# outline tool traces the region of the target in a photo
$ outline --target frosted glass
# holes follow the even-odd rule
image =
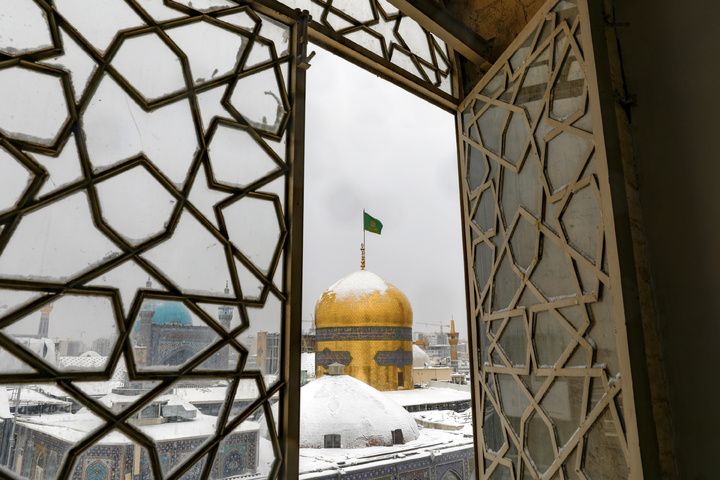
[[[278,133],[285,114],[284,96],[278,84],[275,70],[271,68],[239,79],[230,98],[230,102],[237,110],[252,126],[271,133]]]
[[[191,361],[194,357],[214,343],[219,339],[217,333],[213,330],[196,314],[181,302],[155,299],[146,299],[143,303],[139,314],[132,325],[130,337],[134,355],[135,365],[140,371],[176,370]],[[212,356],[213,361],[218,361],[218,357]]]
[[[273,172],[277,171],[280,167],[274,160],[269,152],[263,148],[261,139],[255,137],[248,131],[221,125],[216,130],[209,145],[208,152],[216,181],[230,186],[243,188]]]
[[[0,146],[0,172],[3,172],[0,176],[0,213],[13,209],[32,179],[32,173],[6,150]]]
[[[159,280],[140,267],[136,262],[130,260],[123,263],[87,283],[86,286],[94,286],[109,287],[118,290],[123,311],[126,316],[129,313],[141,289],[146,289],[156,291],[167,291],[159,281]]]
[[[111,228],[132,245],[137,245],[153,236],[165,231],[175,207],[177,201],[145,168],[138,166],[101,182],[96,185],[103,218]]]
[[[221,202],[227,199],[231,194],[213,189],[208,186],[208,179],[205,172],[205,168],[201,167],[196,176],[188,198],[192,204],[205,218],[209,222],[219,230],[219,225],[216,213],[214,207]]]
[[[573,340],[571,333],[548,311],[537,312],[535,319],[534,336],[534,344],[537,361],[539,366],[546,368],[560,367],[563,365],[557,365],[558,361]]]
[[[130,7],[127,3],[121,0],[55,0],[55,5],[61,15],[66,18],[97,51],[104,53],[118,32],[145,24]]]
[[[202,21],[166,30],[169,36],[188,57],[193,82],[197,85],[204,83],[231,73],[236,69],[239,59],[248,43],[246,38],[219,27],[206,21]]]
[[[596,263],[601,221],[601,212],[594,192],[591,187],[586,187],[573,193],[567,206],[562,215],[562,223],[570,245],[592,261]]]
[[[93,224],[86,193],[82,191],[61,199],[24,216],[0,257],[0,277],[20,279],[27,279],[63,282],[115,257],[121,252]],[[52,243],[46,240],[53,239]]]
[[[222,296],[235,295],[231,286],[229,295],[224,293],[225,282],[230,279],[225,249],[223,245],[189,213],[185,210],[182,214],[179,222],[170,239],[147,251],[142,256],[161,271],[184,293],[205,295]]]
[[[52,40],[50,36],[48,21],[44,11],[31,0],[14,0],[10,2],[4,2],[0,17],[0,52],[12,55],[22,54],[52,47]]]
[[[93,96],[83,117],[83,126],[88,150],[93,167],[98,170],[103,170],[143,153],[180,189],[184,183],[191,163],[198,148],[195,129],[189,105],[186,100],[180,101],[146,112],[125,93],[109,76],[105,76]]]
[[[1,331],[25,347],[41,360],[61,371],[76,371],[99,372],[105,369],[109,355],[113,350],[118,337],[117,326],[110,297],[94,296],[65,295],[20,319]],[[104,342],[102,352],[97,351],[100,339]],[[75,351],[68,352],[68,348]]]
[[[61,79],[59,77],[42,73],[22,67],[10,67],[0,71],[0,131],[12,138],[38,143],[45,146],[51,146],[68,116],[67,107],[64,98]]]
[[[243,197],[238,201],[224,208],[223,214],[230,239],[239,249],[261,272],[268,274],[272,258],[278,246],[278,241],[280,237],[280,226],[276,211],[276,206],[273,201],[254,197]]]
[[[149,101],[155,100],[183,90],[186,86],[179,57],[170,48],[160,37],[154,34],[150,34],[125,39],[122,43],[119,50],[112,60],[112,64],[139,94]]]
[[[38,194],[39,197],[49,194],[82,178],[82,173],[75,135],[70,135],[65,145],[56,157],[35,153],[27,153],[47,170],[49,175]]]

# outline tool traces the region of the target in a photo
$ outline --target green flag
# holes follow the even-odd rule
[[[380,221],[364,212],[364,230],[368,231],[372,233],[380,234],[383,227],[383,225]]]

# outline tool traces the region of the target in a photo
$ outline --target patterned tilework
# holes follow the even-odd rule
[[[436,467],[436,478],[442,479],[445,474],[449,471],[451,471],[461,478],[467,477],[465,467],[465,463],[462,459],[454,462],[450,463],[443,464]]]
[[[451,473],[448,477],[455,478],[451,474],[456,474],[462,480],[474,479],[474,451],[472,444],[449,451],[442,451],[440,455],[432,455],[425,453],[420,458],[414,457],[403,459],[398,459],[390,465],[384,460],[380,466],[354,467],[346,467],[339,473],[335,470],[317,473],[316,475],[305,477],[305,480],[327,480],[339,478],[347,480],[442,480],[442,476]],[[468,466],[473,465],[472,470]]]
[[[376,363],[380,366],[397,366],[398,368],[402,368],[413,363],[413,355],[412,351],[406,351],[400,348],[394,351],[379,351],[375,356]]]
[[[315,359],[316,365],[325,367],[326,368],[333,363],[339,363],[346,366],[350,365],[352,361],[352,357],[349,351],[332,351],[326,348],[324,350],[316,352]]]
[[[368,326],[364,327],[338,327],[316,328],[316,341],[342,341],[365,340],[391,340],[412,341],[412,328],[404,327],[389,327]]]
[[[400,473],[397,477],[397,480],[430,480],[431,476],[429,470],[424,469],[422,470],[418,470]]]

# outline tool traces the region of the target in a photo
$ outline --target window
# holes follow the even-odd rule
[[[403,387],[404,383],[403,372],[398,372],[398,387],[401,388]]]
[[[404,439],[402,429],[396,429],[391,432],[393,445],[394,444],[402,444],[404,443]]]
[[[341,448],[341,435],[337,434],[326,434],[324,437],[324,448]]]

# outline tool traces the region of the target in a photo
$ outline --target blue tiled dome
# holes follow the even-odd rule
[[[192,326],[192,318],[190,312],[182,303],[176,302],[167,302],[157,307],[152,320],[154,324],[160,324],[181,325]]]

